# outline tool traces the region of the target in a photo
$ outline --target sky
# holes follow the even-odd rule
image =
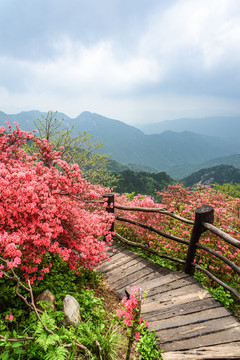
[[[240,116],[240,0],[20,0],[0,0],[0,110],[10,114],[33,110],[62,112],[73,118],[78,116],[82,111],[90,111],[134,125],[157,122],[184,117],[197,118],[209,116]]]

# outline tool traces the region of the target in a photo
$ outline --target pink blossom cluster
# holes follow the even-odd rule
[[[117,309],[116,313],[117,317],[123,318],[125,324],[129,327],[133,327],[135,330],[135,337],[138,341],[140,335],[139,328],[139,324],[140,326],[143,321],[143,320],[140,314],[141,305],[144,304],[144,299],[140,299],[140,291],[139,287],[135,286],[131,288],[131,291],[129,299],[125,296],[122,300],[121,303],[123,307],[122,309]],[[148,322],[146,320],[144,325],[148,326]]]
[[[10,315],[8,315],[4,318],[10,321],[11,323],[13,321],[14,317],[11,313]]]
[[[138,211],[120,210],[116,210],[115,214],[141,223],[151,226],[156,226],[160,230],[164,228],[161,224],[166,217],[157,213],[151,213]],[[125,194],[120,195],[116,194],[116,204],[124,206],[138,207],[149,208],[163,209],[165,207],[162,203],[158,203],[154,201],[154,200],[151,196],[141,195],[136,195],[131,202]],[[129,223],[127,225],[127,229],[131,229],[134,235],[138,239],[144,239],[148,242],[153,240],[157,237],[153,233],[149,231]],[[122,223],[121,226],[126,224]]]
[[[63,159],[60,151],[55,151],[47,140],[35,138],[33,134],[22,131],[17,127],[13,131],[9,124],[8,128],[0,127],[0,256],[8,261],[4,266],[9,269],[18,266],[31,282],[43,278],[44,274],[48,272],[51,265],[42,264],[45,253],[59,254],[75,271],[79,266],[93,268],[100,264],[106,257],[106,242],[101,240],[102,235],[106,235],[106,240],[110,244],[112,240],[110,231],[113,215],[109,214],[97,203],[92,204],[87,201],[102,198],[106,190],[100,186],[93,186],[81,177],[81,172],[77,164],[70,165]],[[28,156],[22,146],[28,140],[34,141],[39,151],[32,156]]]

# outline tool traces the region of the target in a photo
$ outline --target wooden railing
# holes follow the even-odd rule
[[[156,228],[133,220],[118,216],[115,217],[116,220],[132,224],[151,231],[168,239],[170,239],[188,246],[187,256],[185,260],[180,259],[164,254],[162,254],[140,243],[128,240],[123,237],[114,230],[114,224],[113,222],[111,231],[115,231],[115,237],[121,241],[131,246],[141,248],[160,257],[175,261],[184,265],[184,272],[191,275],[194,274],[195,269],[202,271],[204,273],[210,278],[222,286],[236,296],[236,297],[240,302],[240,293],[236,290],[219,279],[208,270],[196,263],[195,255],[197,249],[201,249],[211,254],[219,259],[229,266],[233,271],[240,275],[240,268],[226,257],[213,249],[199,243],[199,239],[204,232],[208,230],[218,236],[226,242],[239,249],[240,249],[240,241],[231,236],[213,225],[214,219],[214,210],[211,206],[207,205],[202,206],[196,209],[195,214],[195,219],[194,221],[186,219],[164,209],[154,208],[131,207],[116,205],[114,202],[114,194],[108,194],[103,197],[107,199],[107,204],[106,212],[114,213],[114,209],[143,212],[159,213],[176,219],[187,224],[192,225],[192,228],[190,241],[164,232]]]

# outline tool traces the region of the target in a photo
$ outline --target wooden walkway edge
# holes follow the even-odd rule
[[[109,259],[97,269],[104,276],[120,300],[126,295],[126,290],[133,286],[138,286],[147,292],[147,297],[142,308],[142,317],[149,322],[149,331],[155,330],[163,351],[163,360],[236,359],[240,359],[240,323],[223,305],[218,302],[192,277],[183,273],[172,271],[141,257],[137,254],[115,243],[109,251]]]

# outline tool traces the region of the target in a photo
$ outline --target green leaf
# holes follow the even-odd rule
[[[64,360],[68,358],[69,353],[67,349],[62,346],[60,346],[53,349],[54,350],[48,351],[48,352],[44,358],[44,360]]]
[[[16,342],[14,343],[13,343],[11,347],[14,348],[21,347],[22,346],[21,342]]]
[[[1,355],[1,360],[9,360],[9,352],[7,351],[5,352]]]

